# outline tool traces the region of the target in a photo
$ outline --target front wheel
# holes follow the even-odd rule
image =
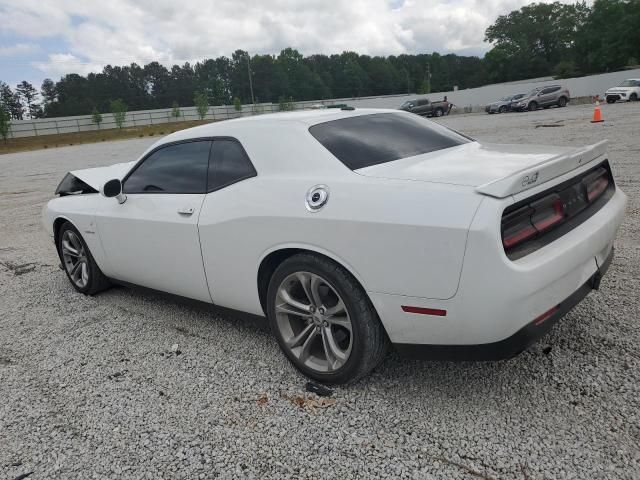
[[[567,99],[564,97],[560,97],[558,101],[558,106],[562,108],[566,106],[567,104]]]
[[[58,236],[58,251],[65,271],[69,280],[74,288],[80,293],[92,295],[107,288],[110,284],[109,280],[105,277],[96,263],[87,245],[77,229],[69,222],[65,222],[61,227]]]
[[[501,113],[502,114],[507,112],[507,107],[503,105],[499,109],[499,113]]]
[[[635,92],[630,95],[629,100],[634,102],[637,101],[638,101],[638,96]]]
[[[341,384],[352,382],[367,374],[381,362],[387,350],[388,339],[376,312],[362,288],[349,272],[339,265],[324,257],[303,253],[288,258],[275,271],[270,281],[267,296],[267,313],[272,330],[282,350],[295,367],[307,376],[324,383]]]

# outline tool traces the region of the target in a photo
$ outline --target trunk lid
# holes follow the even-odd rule
[[[518,193],[553,179],[574,169],[594,161],[605,154],[606,140],[593,145],[579,148],[550,146],[469,143],[450,148],[360,169],[354,172],[365,176],[449,184],[474,187],[479,193],[501,198]]]

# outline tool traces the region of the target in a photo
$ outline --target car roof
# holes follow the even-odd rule
[[[393,113],[401,115],[411,115],[413,114],[394,109],[383,109],[363,108],[350,110],[336,109],[313,109],[300,111],[263,114],[209,123],[195,127],[175,132],[161,139],[152,146],[155,147],[167,143],[198,138],[203,138],[221,136],[235,136],[252,129],[270,127],[281,127],[287,124],[307,129],[311,126],[321,123],[357,116],[384,113]]]

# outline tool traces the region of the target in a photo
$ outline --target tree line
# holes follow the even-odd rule
[[[250,55],[242,50],[235,51],[230,58],[223,56],[168,68],[155,61],[145,65],[107,66],[100,72],[86,75],[68,74],[57,81],[45,79],[39,92],[25,80],[13,90],[5,82],[0,82],[0,110],[4,109],[6,116],[14,119],[78,115],[111,111],[115,100],[122,102],[121,108],[136,110],[191,106],[200,98],[200,104],[211,105],[269,102],[287,104],[293,101],[395,94],[412,92],[422,94],[476,87],[488,84],[551,75],[565,77],[616,70],[638,63],[640,40],[640,0],[596,0],[590,7],[584,1],[573,4],[534,3],[500,17],[486,30],[485,39],[494,46],[484,57],[431,54],[372,56],[349,52],[331,55],[320,54],[305,56],[293,48],[286,48],[277,55]],[[252,97],[249,72],[253,89]]]

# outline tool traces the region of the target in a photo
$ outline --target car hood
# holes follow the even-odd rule
[[[498,197],[502,197],[513,194],[544,182],[582,165],[605,153],[606,140],[595,145],[581,148],[569,147],[526,145],[492,144],[473,142],[441,150],[356,170],[358,174],[372,177],[419,181],[475,187],[479,192]]]
[[[639,87],[614,87],[607,90],[607,93],[626,93],[634,91]]]
[[[69,173],[97,190],[98,190],[108,181],[114,179],[118,179],[122,180],[124,177],[136,163],[136,161],[114,164],[109,166],[70,171]]]

